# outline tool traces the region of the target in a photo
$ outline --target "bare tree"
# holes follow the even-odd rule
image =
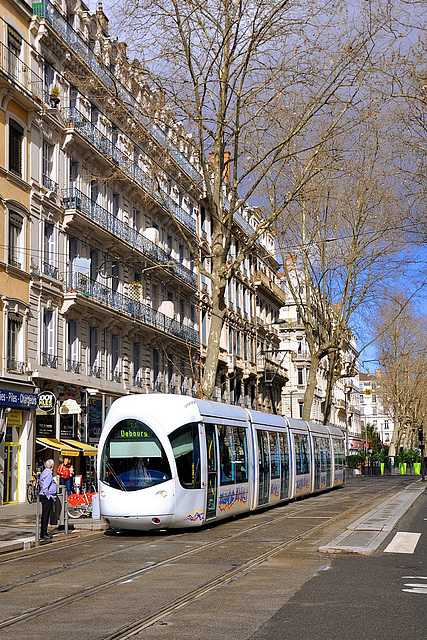
[[[405,257],[401,255],[400,232],[401,200],[389,171],[390,154],[381,148],[378,123],[359,122],[335,137],[334,160],[302,191],[289,208],[288,215],[278,226],[278,237],[283,256],[284,270],[290,297],[294,302],[304,325],[306,338],[310,351],[310,367],[304,399],[303,418],[309,421],[311,412],[320,364],[327,361],[326,374],[327,384],[323,415],[325,423],[329,421],[332,403],[332,392],[336,380],[354,375],[360,350],[356,351],[353,333],[350,328],[361,309],[372,308],[372,304],[379,296],[383,296],[386,284],[398,276]],[[281,197],[280,182],[275,182],[270,200],[273,210]]]
[[[202,395],[210,398],[215,384],[220,340],[226,309],[224,298],[226,284],[257,241],[296,200],[301,192],[322,169],[320,159],[337,129],[350,123],[352,110],[359,109],[358,99],[367,77],[395,37],[384,29],[389,23],[389,7],[384,12],[381,4],[369,3],[369,7],[339,4],[329,0],[309,4],[293,0],[267,1],[262,3],[244,0],[127,0],[120,4],[120,26],[126,34],[130,49],[138,53],[149,72],[146,81],[164,91],[166,105],[170,106],[175,122],[181,122],[192,134],[203,179],[204,203],[212,216],[212,270],[204,275],[213,281],[213,296],[209,338],[202,383]],[[278,171],[287,173],[288,187],[280,204],[263,219],[239,254],[232,261],[228,260],[235,214],[256,198],[265,177]],[[167,108],[157,110],[155,114],[159,127],[169,119]]]
[[[394,431],[390,447],[390,454],[394,456],[400,446],[412,446],[417,443],[416,430],[419,426],[423,426],[427,417],[427,351],[425,347],[425,335],[427,324],[425,317],[418,313],[405,296],[396,294],[390,302],[383,305],[376,326],[378,332],[382,334],[378,347],[379,352],[380,372],[378,379],[378,387],[382,394],[384,408],[388,411],[394,422]]]

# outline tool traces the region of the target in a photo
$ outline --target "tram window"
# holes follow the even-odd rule
[[[170,435],[170,440],[174,455],[180,484],[185,488],[190,489],[199,489],[201,486],[200,463],[200,450],[198,424],[192,423],[179,428]]]
[[[330,450],[329,441],[327,438],[319,437],[314,437],[314,452],[316,467],[322,472],[326,471],[331,465],[331,454]]]
[[[333,438],[334,453],[335,463],[335,470],[339,470],[344,468],[344,441],[337,438]]]
[[[219,442],[220,460],[221,476],[220,481],[222,485],[227,484],[231,484],[235,482],[235,464],[233,440],[233,431],[231,427],[227,426],[220,426],[218,429]]]
[[[101,465],[101,481],[114,488],[124,491],[134,491],[161,483],[171,478],[170,466],[163,448],[159,440],[152,430],[140,421],[132,419],[128,419],[120,422],[113,428],[107,438],[102,452]]]
[[[297,475],[300,475],[309,473],[308,443],[308,439],[307,435],[301,434],[294,434],[295,448],[296,472]]]
[[[281,456],[281,493],[280,497],[283,498],[288,496],[289,488],[289,458],[288,443],[287,436],[283,433],[279,433],[278,436],[280,442]]]
[[[236,472],[236,482],[247,482],[248,476],[248,464],[247,441],[247,430],[242,427],[234,428],[234,432]]]
[[[271,478],[280,478],[280,452],[279,447],[278,434],[269,431],[270,450],[271,468]]]

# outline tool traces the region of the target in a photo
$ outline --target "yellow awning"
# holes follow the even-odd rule
[[[82,452],[84,456],[94,456],[98,454],[98,449],[89,444],[83,443],[79,441],[74,440],[64,439],[62,442],[69,446],[73,447],[77,449]]]
[[[79,449],[59,441],[54,438],[36,438],[36,443],[43,445],[44,447],[59,451],[63,456],[70,456],[77,457],[81,451]]]

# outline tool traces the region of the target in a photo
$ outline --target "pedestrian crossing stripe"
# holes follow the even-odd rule
[[[399,532],[395,534],[393,540],[389,544],[384,550],[385,553],[399,553],[410,554],[414,553],[416,546],[421,535],[421,533]]]

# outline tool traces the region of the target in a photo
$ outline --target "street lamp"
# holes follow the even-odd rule
[[[420,445],[421,457],[421,467],[422,481],[426,480],[425,479],[424,453],[425,447],[424,443],[423,426],[418,427],[418,433]]]

